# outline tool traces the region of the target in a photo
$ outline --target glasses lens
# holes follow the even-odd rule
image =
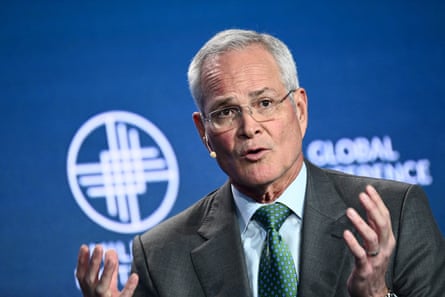
[[[220,109],[209,113],[208,118],[212,125],[213,129],[217,131],[221,131],[230,129],[239,124],[238,120],[243,112],[247,112],[255,121],[261,122],[268,121],[272,120],[276,118],[278,113],[279,107],[284,101],[293,91],[289,91],[284,97],[279,100],[270,98],[262,98],[254,102],[249,106],[233,106],[226,108]]]
[[[222,129],[229,128],[231,127],[233,122],[231,118],[216,118],[211,120],[213,124],[213,126],[217,129]]]

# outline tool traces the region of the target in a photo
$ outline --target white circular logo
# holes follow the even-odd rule
[[[173,150],[167,139],[159,129],[149,121],[138,115],[129,112],[119,111],[110,111],[95,116],[87,121],[76,133],[69,147],[67,162],[67,170],[69,185],[76,201],[89,218],[106,229],[120,233],[135,233],[147,230],[163,220],[168,214],[176,201],[179,185],[179,177],[177,161]]]

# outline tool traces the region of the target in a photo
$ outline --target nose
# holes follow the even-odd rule
[[[253,114],[254,113],[251,107],[249,106],[242,106],[242,112],[238,120],[239,120],[239,134],[244,137],[251,138],[256,134],[260,133],[262,128],[260,122],[256,120]]]
[[[244,105],[240,106],[242,112],[241,113],[241,117],[245,117],[246,114],[250,115],[251,118],[258,122],[262,121],[259,119],[257,119],[259,115],[260,114],[256,113],[257,117],[253,114],[256,112],[255,109],[248,105]]]

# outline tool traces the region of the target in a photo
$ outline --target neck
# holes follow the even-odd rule
[[[258,203],[267,204],[271,203],[278,199],[281,195],[297,177],[302,167],[303,162],[299,162],[301,163],[293,170],[284,176],[283,176],[278,179],[266,184],[246,185],[241,184],[237,183],[231,180],[231,182],[235,188],[239,191],[245,195],[252,198]]]

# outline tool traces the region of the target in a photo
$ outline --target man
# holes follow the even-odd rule
[[[299,87],[295,64],[289,51],[283,43],[270,35],[241,30],[227,30],[216,35],[197,53],[190,66],[188,75],[191,92],[200,111],[193,114],[193,120],[204,144],[229,178],[227,183],[178,215],[160,224],[141,236],[136,236],[133,245],[133,271],[122,293],[117,290],[117,257],[115,251],[106,252],[103,276],[97,277],[103,254],[101,246],[96,247],[90,260],[88,248],[84,245],[80,249],[77,274],[84,297],[101,296],[175,296],[273,296],[278,293],[264,293],[264,274],[269,273],[263,264],[264,258],[275,252],[275,243],[285,250],[292,292],[285,296],[315,297],[336,296],[444,296],[445,270],[445,242],[433,218],[423,191],[415,185],[353,176],[318,168],[303,158],[302,141],[305,134],[308,119],[306,91]],[[259,217],[264,205],[284,206],[286,214],[280,227],[266,227]],[[278,236],[276,242],[270,241],[271,236]]]

